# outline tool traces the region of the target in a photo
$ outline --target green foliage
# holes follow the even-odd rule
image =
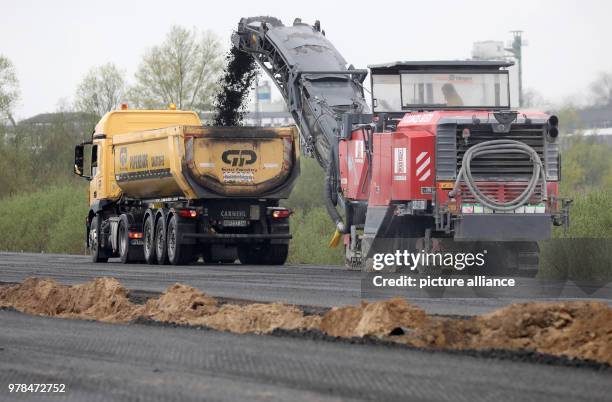
[[[577,129],[581,127],[582,123],[579,115],[578,110],[575,106],[571,105],[565,105],[556,111],[555,114],[558,116],[560,124],[560,129],[562,133],[573,132]]]
[[[315,159],[302,157],[301,162],[301,174],[289,199],[282,204],[292,209],[294,213],[291,218],[291,227],[293,234],[293,239],[290,246],[289,262],[294,263],[332,265],[339,265],[344,264],[344,248],[341,243],[336,249],[329,249],[328,244],[335,231],[335,227],[328,214],[324,205],[324,196],[323,192],[324,176],[323,170]]]
[[[573,137],[567,148],[562,151],[562,179],[559,191],[563,197],[575,199],[570,209],[570,226],[567,233],[560,227],[554,228],[554,239],[540,244],[541,251],[539,276],[549,278],[600,282],[612,279],[612,144],[598,143],[594,137],[578,136]]]
[[[308,158],[302,157],[300,161],[301,174],[297,181],[290,197],[284,204],[287,207],[296,210],[308,210],[315,207],[319,207],[324,205],[324,173],[323,169],[314,158]]]
[[[554,236],[561,238],[612,238],[612,189],[603,189],[576,195],[570,210],[571,224],[566,235],[560,227]]]
[[[340,265],[344,263],[344,249],[341,243],[337,248],[332,249],[328,247],[328,243],[335,231],[335,227],[328,215],[325,207],[314,207],[307,210],[301,209],[296,210],[291,219],[291,225],[293,233],[293,239],[290,244],[289,263],[332,265]]]
[[[541,251],[539,276],[547,278],[560,279],[571,279],[576,281],[599,282],[612,280],[612,207],[612,189],[594,191],[576,196],[570,211],[571,221],[569,231],[565,234],[562,228],[555,228],[555,239],[540,244]]]
[[[577,282],[598,283],[605,283],[612,280],[612,242],[610,238],[578,238],[574,239],[562,238],[540,243],[540,264],[538,276],[542,278],[572,280]]]
[[[597,143],[595,138],[591,137],[577,136],[571,140],[570,147],[562,151],[562,174],[561,189],[562,193],[579,193],[601,188],[612,183],[612,145],[604,143]]]
[[[90,137],[95,120],[92,115],[81,113],[61,113],[45,115],[43,123],[28,121],[21,122],[15,127],[5,128],[4,135],[0,136],[0,200],[4,197],[34,191],[40,188],[44,188],[57,184],[82,184],[83,180],[75,176],[72,171],[74,160],[74,145]]]
[[[9,197],[0,200],[0,209],[4,217],[0,220],[0,233],[4,234],[0,239],[0,250],[69,253],[80,253],[84,252],[85,236],[85,225],[84,220],[87,213],[87,195],[85,186],[63,185]]]

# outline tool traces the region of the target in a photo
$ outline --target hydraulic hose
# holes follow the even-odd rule
[[[332,151],[329,158],[325,172],[324,195],[325,203],[327,211],[331,218],[334,222],[336,226],[337,231],[343,234],[346,233],[346,227],[339,213],[334,205],[332,191],[337,191],[332,188],[334,182],[333,178],[335,174],[334,163],[334,156]]]
[[[502,212],[511,211],[529,202],[535,191],[539,180],[541,181],[542,197],[543,202],[547,199],[547,194],[545,172],[543,164],[537,152],[531,147],[524,143],[518,141],[506,139],[488,141],[477,144],[469,148],[465,153],[462,160],[462,165],[455,182],[453,190],[448,195],[453,198],[460,190],[460,182],[463,180],[476,200],[484,206],[496,211]],[[474,158],[492,154],[522,154],[528,156],[533,166],[532,175],[525,189],[519,196],[512,200],[504,202],[497,201],[484,194],[478,187],[473,177],[471,170],[471,163]]]

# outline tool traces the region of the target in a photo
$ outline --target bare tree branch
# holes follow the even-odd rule
[[[15,129],[16,123],[13,114],[14,109],[20,96],[19,83],[14,66],[10,60],[0,54],[0,115],[7,119]]]
[[[130,89],[130,102],[139,107],[154,108],[166,108],[168,104],[173,103],[180,109],[187,109],[201,112],[212,105],[213,89],[212,83],[216,82],[222,67],[222,51],[220,43],[216,36],[209,32],[199,34],[195,29],[190,31],[180,26],[173,26],[162,45],[153,47],[147,51],[136,74],[136,85]]]
[[[593,104],[603,106],[612,105],[612,72],[600,72],[598,75],[596,80],[590,86]]]
[[[78,110],[100,116],[111,110],[116,109],[124,97],[126,84],[125,85],[124,72],[119,70],[112,62],[104,65],[92,68],[82,80],[77,89],[75,97],[75,105]]]

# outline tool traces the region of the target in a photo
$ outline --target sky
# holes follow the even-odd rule
[[[125,70],[131,83],[145,49],[162,42],[171,25],[214,31],[229,49],[231,34],[242,17],[265,15],[277,16],[286,24],[291,24],[296,17],[311,23],[318,19],[327,36],[349,63],[358,68],[398,60],[469,59],[474,41],[511,39],[510,30],[523,30],[529,45],[523,49],[524,87],[534,89],[551,103],[578,102],[584,101],[589,83],[594,80],[598,71],[612,71],[611,30],[612,1],[489,0],[389,1],[334,1],[330,0],[284,1],[235,1],[108,0],[95,2],[60,0],[46,1],[0,0],[0,53],[12,60],[17,70],[22,95],[16,114],[18,118],[25,118],[39,113],[56,111],[61,103],[71,101],[79,82],[91,67],[110,62]]]

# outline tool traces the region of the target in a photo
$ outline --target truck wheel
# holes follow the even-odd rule
[[[263,263],[263,256],[266,252],[265,248],[257,248],[248,245],[238,246],[238,258],[241,264],[246,265],[259,265]]]
[[[138,262],[143,260],[143,248],[139,246],[130,245],[129,232],[129,222],[128,218],[125,214],[121,215],[118,230],[118,251],[120,259],[122,263],[133,263]]]
[[[155,236],[154,219],[152,215],[148,215],[145,221],[143,231],[143,236],[144,240],[143,248],[145,261],[149,264],[156,264],[157,262]]]
[[[262,250],[265,251],[265,262],[271,265],[281,265],[285,264],[288,256],[289,246],[288,244],[273,244]]]
[[[166,223],[163,215],[157,221],[155,232],[155,245],[156,255],[157,261],[159,265],[164,265],[168,264],[167,248],[166,235]]]
[[[92,219],[90,226],[89,233],[89,239],[90,253],[93,263],[107,262],[108,258],[105,254],[103,250],[100,249],[100,242],[101,224],[99,215],[95,215]]]
[[[129,262],[129,246],[128,229],[124,223],[123,219],[119,222],[118,233],[118,249],[119,255],[121,262],[125,264]]]
[[[185,244],[180,244],[179,222],[179,218],[177,215],[173,215],[169,222],[167,230],[167,254],[169,262],[173,265],[181,265],[188,264],[192,259],[192,251],[190,246]]]

